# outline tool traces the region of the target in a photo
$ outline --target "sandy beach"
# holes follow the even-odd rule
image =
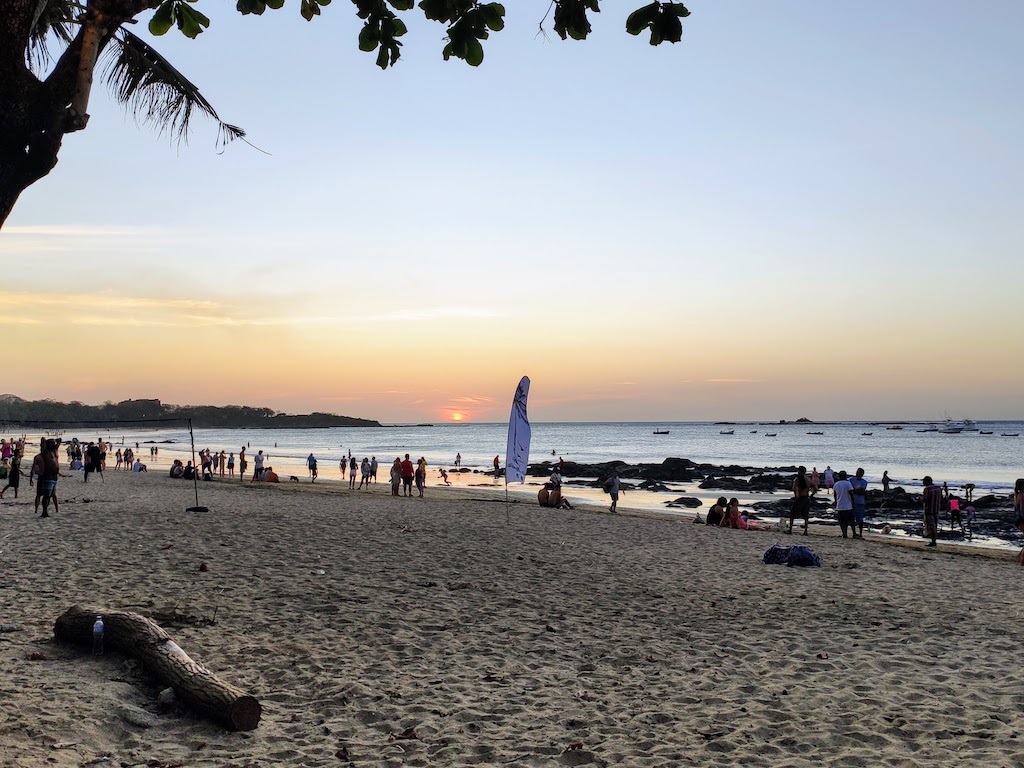
[[[46,521],[33,516],[31,488],[0,502],[0,702],[0,766],[184,766],[355,765],[923,766],[1024,764],[1024,678],[1018,590],[1022,570],[1010,560],[814,535],[805,539],[823,559],[822,569],[762,565],[761,554],[780,533],[709,529],[681,520],[610,514],[597,508],[558,512],[516,502],[507,526],[505,504],[482,491],[429,489],[427,499],[392,498],[385,484],[359,493],[337,483],[268,485],[220,481],[199,484],[204,513],[184,511],[195,502],[190,484],[159,475],[106,472],[106,483],[60,480],[61,512]],[[177,704],[157,701],[162,686],[117,652],[98,656],[53,640],[53,620],[74,604],[154,615],[190,656],[263,702],[263,720],[255,731],[235,734]]]

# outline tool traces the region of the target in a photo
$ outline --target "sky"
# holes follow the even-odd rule
[[[93,403],[150,397],[177,404],[254,405],[291,413],[326,411],[389,423],[505,420],[520,376],[531,376],[530,419],[537,421],[673,421],[678,420],[1023,418],[1024,100],[1023,2],[996,0],[970,6],[945,0],[871,0],[859,3],[692,0],[681,44],[653,46],[624,32],[625,16],[643,1],[606,0],[585,43],[537,33],[548,4],[540,0],[506,0],[506,28],[486,42],[482,67],[442,59],[444,28],[408,12],[402,60],[384,73],[356,45],[360,23],[349,3],[335,2],[310,24],[300,18],[295,0],[261,17],[237,15],[232,3],[198,0],[213,25],[195,41],[174,32],[152,41],[258,149],[237,142],[219,152],[214,124],[196,117],[187,145],[138,123],[98,84],[87,130],[66,137],[56,169],[24,193],[0,235],[0,326],[8,352],[0,390],[24,397]]]

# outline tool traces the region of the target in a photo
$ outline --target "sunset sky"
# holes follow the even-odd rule
[[[503,421],[521,375],[532,378],[530,416],[535,421],[777,419],[1024,418],[1024,215],[1023,1],[997,0],[971,5],[940,0],[736,2],[692,0],[682,43],[655,47],[624,33],[624,17],[643,0],[606,0],[586,43],[536,34],[547,1],[507,0],[506,29],[487,40],[481,68],[441,59],[443,28],[409,12],[402,61],[385,73],[356,45],[359,21],[350,3],[335,2],[312,24],[300,19],[296,0],[261,17],[240,17],[230,3],[198,1],[213,26],[193,42],[174,32],[153,42],[260,151],[238,142],[218,154],[214,125],[196,117],[189,144],[179,146],[133,120],[97,86],[88,130],[66,137],[57,169],[25,193],[1,233],[0,327],[6,342],[2,392],[91,403],[153,397],[172,403],[258,405],[289,412],[330,411],[389,423],[431,420]]]

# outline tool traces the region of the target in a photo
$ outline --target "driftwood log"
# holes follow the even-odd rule
[[[256,698],[221,680],[204,667],[193,660],[173,641],[166,631],[150,619],[136,613],[82,608],[74,605],[57,619],[54,626],[55,637],[59,640],[91,647],[93,625],[97,615],[102,615],[104,624],[104,648],[117,650],[140,661],[145,669],[173,688],[180,699],[203,713],[235,730],[246,731],[257,728],[263,709]]]

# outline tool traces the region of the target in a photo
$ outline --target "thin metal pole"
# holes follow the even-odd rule
[[[505,491],[506,511],[507,525],[510,525],[510,513],[508,491],[507,471],[506,470],[505,485]]]
[[[198,470],[198,466],[196,462],[196,456],[194,444],[194,436],[191,417],[188,420],[188,425],[190,436],[192,457],[193,469],[193,477],[195,494],[196,506],[199,507],[198,490],[197,480]]]

